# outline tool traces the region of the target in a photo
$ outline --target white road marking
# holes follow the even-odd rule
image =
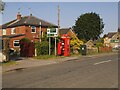
[[[108,61],[97,62],[99,63],[94,63],[94,65],[96,65],[108,62],[113,61],[111,60],[106,60]]]

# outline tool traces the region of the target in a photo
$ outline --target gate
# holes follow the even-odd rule
[[[35,56],[35,46],[33,42],[20,42],[20,56],[25,57],[31,57]]]

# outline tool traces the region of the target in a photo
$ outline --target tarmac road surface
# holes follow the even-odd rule
[[[74,60],[63,62],[57,64],[53,64],[44,66],[39,66],[26,69],[20,69],[13,72],[5,73],[3,75],[3,88],[117,88],[118,86],[118,54],[113,54],[111,55],[95,56],[89,57],[85,57]]]

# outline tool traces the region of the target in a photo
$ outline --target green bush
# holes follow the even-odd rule
[[[40,54],[40,44],[41,43],[37,42],[35,43],[35,47],[37,55],[38,57]]]
[[[26,38],[24,38],[19,41],[26,42],[31,42],[30,39]]]
[[[42,41],[41,43],[37,42],[35,46],[37,52],[37,56],[44,55],[48,55],[48,53],[49,45],[47,41]]]

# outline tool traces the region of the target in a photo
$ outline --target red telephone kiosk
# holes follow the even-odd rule
[[[59,43],[58,44],[58,53],[57,51],[58,55],[60,55],[69,56],[70,54],[70,38],[67,34],[63,34],[61,38]]]

